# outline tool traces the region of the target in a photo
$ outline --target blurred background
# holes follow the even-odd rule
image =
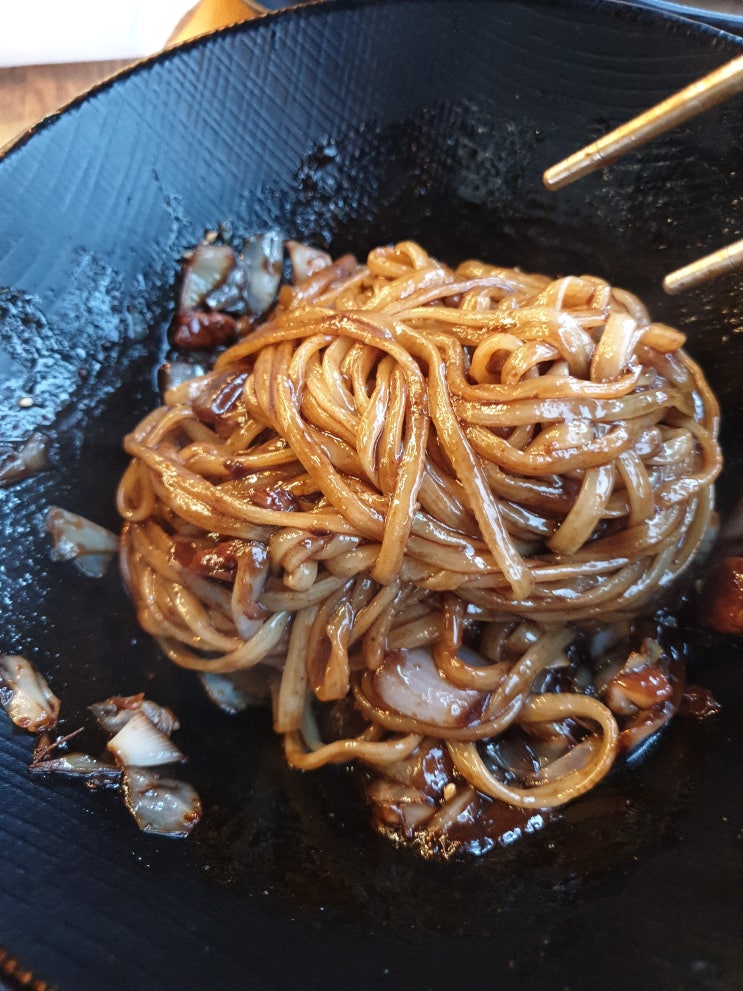
[[[0,149],[43,117],[59,108],[95,84],[109,77],[139,59],[212,30],[253,18],[268,6],[239,0],[120,0],[110,5],[97,0],[35,0],[31,3],[8,4],[2,14],[2,30],[0,34]]]

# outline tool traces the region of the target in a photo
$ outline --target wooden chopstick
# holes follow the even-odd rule
[[[543,175],[544,185],[551,190],[557,190],[589,173],[614,162],[624,154],[637,148],[658,135],[679,125],[708,109],[724,101],[743,90],[743,56],[739,56],[688,86],[594,142],[586,146],[545,171]],[[667,275],[663,282],[664,290],[670,294],[675,294],[735,270],[743,266],[743,241],[738,241],[691,263]]]
[[[641,114],[546,170],[543,175],[544,185],[551,190],[557,190],[591,172],[609,164],[660,134],[675,127],[743,90],[743,56],[739,56]]]
[[[677,294],[708,281],[743,267],[743,240],[739,240],[683,267],[667,275],[663,281],[663,289],[670,294]]]

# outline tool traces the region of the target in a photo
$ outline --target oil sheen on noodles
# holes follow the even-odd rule
[[[227,675],[254,695],[266,694],[290,764],[302,769],[357,760],[369,770],[376,825],[431,852],[447,852],[467,824],[489,821],[498,802],[521,811],[552,809],[593,788],[617,758],[668,722],[683,692],[683,658],[650,620],[703,541],[712,516],[713,481],[720,469],[717,403],[677,330],[652,322],[639,299],[592,276],[549,278],[470,260],[448,268],[411,241],[372,250],[365,265],[346,255],[282,292],[269,320],[221,355],[211,373],[176,386],[124,442],[133,460],[120,485],[123,571],[142,623],[173,661],[196,672]]]

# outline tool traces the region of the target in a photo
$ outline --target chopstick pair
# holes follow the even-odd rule
[[[557,190],[591,172],[614,162],[621,156],[729,98],[743,90],[743,56],[739,56],[592,143],[579,150],[545,171],[542,181],[549,190]],[[737,269],[743,266],[743,239],[691,263],[667,275],[662,286],[668,293],[675,294]]]

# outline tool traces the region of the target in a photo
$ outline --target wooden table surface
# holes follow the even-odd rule
[[[55,111],[80,94],[133,62],[131,59],[109,61],[81,62],[64,64],[9,67],[0,68],[0,149],[48,114]],[[214,29],[253,18],[256,14],[241,0],[201,0],[174,30],[168,45],[177,44]]]

